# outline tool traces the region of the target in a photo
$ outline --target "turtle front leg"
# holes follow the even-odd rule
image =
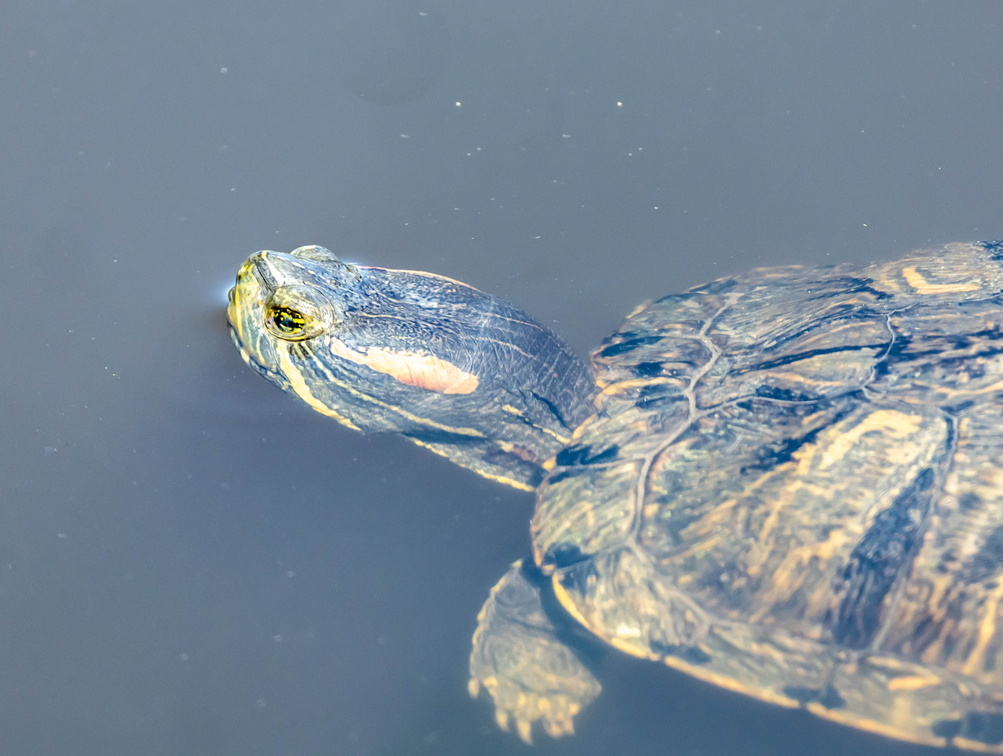
[[[538,720],[546,733],[553,737],[573,733],[573,717],[598,696],[601,686],[572,650],[558,638],[556,628],[544,609],[539,586],[524,573],[523,562],[513,564],[492,590],[478,617],[470,663],[469,692],[475,699],[483,687],[495,702],[497,723],[506,731],[512,721],[521,739],[530,744],[532,724]]]

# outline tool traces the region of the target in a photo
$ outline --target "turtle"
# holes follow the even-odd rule
[[[553,331],[502,299],[438,274],[349,264],[322,246],[254,253],[240,269],[227,306],[231,335],[244,361],[263,377],[344,426],[365,432],[394,432],[492,480],[536,493],[531,554],[509,566],[478,614],[470,661],[470,693],[492,698],[498,723],[529,742],[538,729],[554,737],[573,733],[576,717],[601,692],[594,668],[575,640],[574,627],[601,647],[659,662],[720,687],[894,739],[1003,754],[1003,242],[970,242],[916,250],[893,261],[862,265],[768,267],[730,276],[641,305],[584,361]]]

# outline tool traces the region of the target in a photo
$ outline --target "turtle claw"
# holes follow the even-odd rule
[[[496,723],[499,728],[507,732],[509,729],[509,716],[507,712],[501,709],[496,709],[495,716]]]
[[[551,719],[546,719],[542,720],[542,724],[546,733],[551,737],[555,738],[574,734],[573,714],[561,723]]]
[[[527,744],[531,744],[533,724],[539,722],[544,732],[555,738],[574,733],[573,718],[599,694],[600,685],[571,649],[557,637],[556,629],[542,607],[538,586],[525,576],[520,563],[516,563],[495,587],[478,618],[478,628],[474,636],[468,687],[471,696],[476,698],[483,688],[494,701],[496,722],[506,732],[514,724],[516,734]]]
[[[532,720],[520,718],[513,713],[504,710],[500,708],[496,708],[495,715],[495,719],[499,728],[506,732],[510,732],[510,724],[514,721],[517,735],[528,745],[533,745],[532,734]],[[543,726],[549,731],[549,723]]]
[[[515,731],[519,738],[529,745],[533,744],[532,730],[534,722],[539,722],[544,732],[552,738],[556,738],[574,734],[574,725],[573,718],[580,710],[580,705],[566,696],[553,696],[548,698],[532,695],[499,685],[497,680],[479,681],[472,679],[467,686],[475,699],[483,686],[496,705],[495,719],[499,728],[505,731]]]
[[[532,738],[531,729],[532,725],[531,721],[523,719],[516,719],[516,725],[517,731],[520,738],[529,745],[532,745]]]

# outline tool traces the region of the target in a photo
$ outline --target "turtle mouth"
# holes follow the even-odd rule
[[[231,337],[247,363],[253,367],[250,352],[255,346],[260,328],[261,312],[265,295],[264,286],[252,256],[242,265],[237,274],[235,284],[228,291],[227,319]]]

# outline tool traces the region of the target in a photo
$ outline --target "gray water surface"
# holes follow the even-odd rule
[[[530,748],[496,729],[489,705],[466,697],[466,662],[476,611],[507,564],[527,552],[532,497],[502,488],[396,439],[360,437],[297,405],[244,368],[228,339],[222,314],[226,288],[249,252],[320,243],[356,261],[437,271],[509,298],[561,332],[584,354],[638,302],[760,264],[868,261],[929,244],[1003,236],[1003,6],[998,2],[737,2],[730,0],[487,3],[378,0],[224,3],[6,0],[0,14],[0,287],[3,299],[0,503],[0,754],[18,756],[309,756],[323,754],[823,755],[927,753],[711,688],[663,668],[609,653],[598,664],[605,692],[579,719],[577,737]]]

